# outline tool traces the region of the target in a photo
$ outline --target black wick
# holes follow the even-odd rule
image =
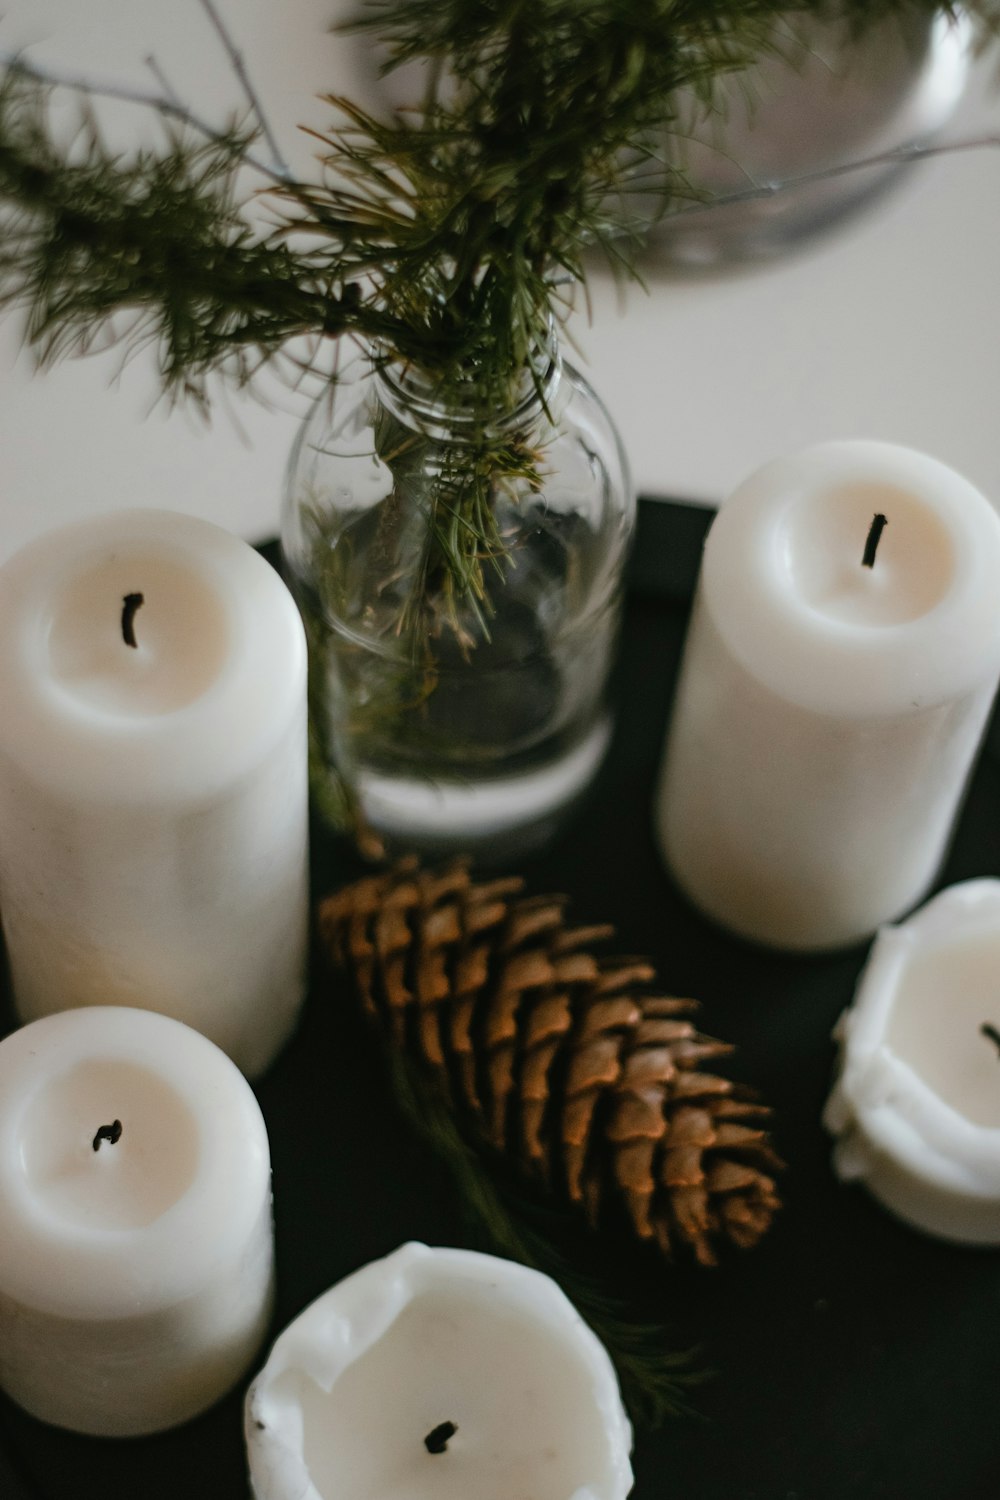
[[[134,620],[136,612],[144,602],[144,595],[140,593],[130,593],[123,597],[123,605],[121,617],[121,626],[124,643],[133,648],[137,648],[137,642],[134,630]]]
[[[867,537],[862,560],[862,566],[873,568],[877,549],[882,533],[888,522],[888,518],[883,513],[875,513]]]
[[[425,1437],[424,1442],[427,1451],[432,1454],[440,1454],[446,1451],[449,1440],[454,1436],[458,1429],[456,1423],[449,1421],[445,1421],[438,1425]]]
[[[111,1124],[102,1126],[97,1130],[92,1143],[94,1152],[98,1151],[102,1142],[106,1140],[112,1145],[118,1142],[123,1132],[123,1127],[121,1121],[117,1119]]]
[[[989,1022],[981,1024],[980,1033],[994,1043],[1000,1053],[1000,1030]]]

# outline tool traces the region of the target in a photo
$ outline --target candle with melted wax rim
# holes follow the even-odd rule
[[[120,1007],[87,1007],[40,1019],[0,1041],[0,1386],[36,1418],[101,1437],[142,1435],[176,1425],[214,1403],[241,1377],[261,1345],[270,1313],[273,1271],[268,1140],[261,1113],[246,1079],[222,1052],[198,1033],[162,1015]]]
[[[42,536],[0,570],[0,906],[18,1012],[24,1021],[76,1005],[123,1004],[159,1010],[204,1031],[251,1076],[263,1071],[294,1025],[304,988],[307,921],[307,832],[305,642],[295,603],[273,569],[244,542],[198,519],[164,512],[136,511],[103,517]]]
[[[839,1075],[825,1112],[825,1124],[837,1137],[834,1166],[844,1181],[859,1181],[900,1218],[931,1234],[962,1243],[1000,1246],[1000,880],[973,880],[944,890],[905,923],[880,930],[851,1006],[837,1026],[840,1051]]]
[[[922,898],[940,867],[1000,674],[1000,520],[988,500],[937,460],[875,441],[823,444],[769,464],[738,489],[719,513],[708,535],[660,782],[655,820],[665,859],[682,888],[708,915],[750,939],[788,949],[823,949],[857,942]]]
[[[631,1488],[630,1433],[609,1356],[552,1280],[520,1265],[471,1252],[410,1244],[347,1278],[307,1308],[279,1339],[246,1398],[246,1432],[252,1491],[257,1500],[481,1500],[623,1500]]]

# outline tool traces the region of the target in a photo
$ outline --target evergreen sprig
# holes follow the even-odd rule
[[[204,399],[208,375],[218,370],[246,383],[262,364],[287,356],[300,371],[303,342],[316,350],[346,334],[363,338],[432,378],[445,405],[459,403],[479,420],[469,471],[488,476],[511,463],[509,444],[490,431],[489,415],[506,408],[544,328],[565,315],[585,277],[585,251],[597,245],[623,274],[633,273],[634,213],[624,201],[640,164],[643,184],[662,212],[697,195],[663,148],[687,90],[710,107],[721,79],[767,52],[790,50],[800,21],[841,13],[856,32],[881,21],[956,10],[935,0],[578,0],[368,0],[353,25],[380,40],[388,68],[423,60],[429,82],[418,107],[382,121],[344,98],[328,99],[336,123],[319,137],[316,177],[304,182],[255,152],[276,143],[211,0],[202,0],[248,97],[249,118],[214,130],[167,92],[146,100],[165,118],[166,142],[125,157],[107,147],[85,101],[79,137],[67,147],[57,141],[47,120],[48,81],[23,59],[10,59],[0,87],[0,304],[25,309],[27,336],[45,362],[118,339],[155,345],[165,387]],[[477,481],[439,495],[435,523],[441,567],[458,595],[482,601],[495,539],[489,535],[489,485]],[[968,0],[984,35],[1000,32],[1000,0]],[[271,219],[261,226],[261,192]],[[102,90],[77,79],[85,95]]]
[[[279,230],[263,237],[252,227],[236,194],[237,176],[255,132],[234,125],[205,141],[171,126],[164,150],[143,149],[125,161],[106,146],[89,111],[71,154],[59,148],[48,129],[45,86],[16,68],[0,82],[0,199],[5,205],[0,253],[0,303],[27,308],[26,334],[44,363],[89,350],[109,336],[156,343],[165,385],[203,397],[205,375],[218,370],[246,381],[263,360],[281,352],[290,340],[305,333],[336,336],[366,323],[376,337],[392,333],[386,319],[361,315],[357,293],[292,249]]]

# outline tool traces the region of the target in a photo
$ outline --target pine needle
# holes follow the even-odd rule
[[[432,550],[425,574],[486,629],[489,589],[505,551],[490,522],[497,477],[538,486],[538,454],[517,434],[498,435],[490,419],[510,410],[522,373],[574,303],[570,283],[584,286],[587,247],[601,248],[618,276],[633,277],[640,240],[628,199],[641,189],[659,214],[701,199],[664,147],[687,94],[713,110],[724,78],[770,52],[792,55],[798,26],[834,8],[809,0],[369,0],[351,26],[377,36],[391,69],[419,60],[429,81],[415,107],[383,121],[347,99],[330,96],[331,126],[316,136],[320,156],[314,181],[291,178],[235,44],[211,0],[202,0],[247,102],[249,119],[214,128],[165,86],[145,99],[166,125],[166,145],[122,156],[103,145],[87,97],[144,98],[137,90],[55,77],[12,57],[0,82],[0,305],[24,309],[27,336],[44,363],[122,339],[130,348],[154,344],[165,388],[206,401],[206,377],[218,371],[243,384],[304,335],[320,347],[347,334],[380,350],[379,358],[416,369],[433,384],[442,405],[472,417],[456,471],[442,473],[430,493]],[[958,12],[936,0],[838,0],[836,10],[856,34],[883,21]],[[68,147],[56,141],[47,121],[48,92],[61,84],[82,93],[79,136]],[[1000,0],[968,0],[982,37],[1000,35]],[[262,202],[275,214],[272,229],[259,229]],[[254,154],[261,139],[271,160]]]

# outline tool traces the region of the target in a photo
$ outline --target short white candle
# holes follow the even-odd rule
[[[939,869],[1000,675],[1000,521],[982,494],[945,466],[913,451],[871,441],[824,444],[767,465],[725,504],[709,533],[668,740],[657,809],[658,831],[667,862],[689,896],[712,917],[747,937],[787,949],[822,949],[858,941],[920,900]],[[863,565],[867,534],[876,513],[888,517],[872,566]]]
[[[139,511],[107,516],[47,534],[0,568],[0,905],[18,1012],[24,1021],[78,1004],[124,1004],[159,1010],[204,1031],[252,1077],[267,1065],[295,1023],[303,992],[307,925],[307,792],[304,634],[293,600],[273,569],[244,542],[200,520],[167,512]]]
[[[539,1273],[490,1256],[410,1244],[351,1276],[313,1303],[278,1339],[265,1367],[247,1394],[246,1427],[251,1483],[256,1500],[561,1500],[621,1500],[631,1490],[630,1430],[609,1356],[554,1283]]]
[[[880,930],[850,1009],[841,1017],[836,1033],[840,1043],[839,1075],[825,1112],[825,1124],[838,1138],[834,1154],[835,1171],[846,1181],[861,1180],[882,1203],[907,1222],[934,1235],[962,1243],[1000,1245],[1000,881],[982,879],[956,885],[937,895],[904,924]]]
[[[273,1275],[269,1150],[264,1122],[250,1087],[233,1063],[203,1036],[162,1015],[120,1007],[92,1007],[40,1019],[0,1042],[0,1386],[28,1411],[43,1420],[89,1434],[115,1436],[146,1434],[181,1423],[210,1405],[238,1381],[259,1348],[269,1317]]]

